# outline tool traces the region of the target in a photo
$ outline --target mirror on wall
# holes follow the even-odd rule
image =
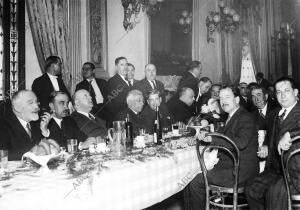
[[[192,58],[192,10],[193,0],[164,0],[161,5],[160,10],[153,15],[150,20],[151,33],[150,38],[151,42],[150,55],[150,62],[156,65],[158,75],[181,75],[185,71],[188,64]]]

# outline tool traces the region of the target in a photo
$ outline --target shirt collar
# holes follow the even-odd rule
[[[138,113],[132,109],[130,108],[129,108],[133,113],[134,111],[134,114],[138,115]]]
[[[266,115],[267,109],[267,102],[265,105],[261,110],[264,115]]]
[[[57,76],[52,75],[47,72],[47,74],[50,78],[55,79],[57,79],[59,77]]]
[[[193,72],[189,71],[196,79],[197,77]]]
[[[120,74],[118,75],[127,83],[128,82],[124,76]]]
[[[231,118],[236,112],[239,108],[239,106],[231,113],[230,113],[228,118]]]
[[[78,111],[77,112],[89,118],[89,113],[81,111],[76,110]]]
[[[95,80],[95,78],[90,78],[92,79],[85,79],[89,82],[91,82]]]
[[[284,111],[286,109],[285,117],[284,117],[285,119],[286,115],[287,117],[290,112],[294,107],[297,103],[297,100],[293,105],[287,108],[282,108],[279,113],[278,116],[280,116]]]
[[[62,119],[59,119],[53,116],[53,118],[59,127],[61,128],[61,125]]]
[[[28,123],[28,122],[18,117],[17,118],[23,127],[26,128]]]

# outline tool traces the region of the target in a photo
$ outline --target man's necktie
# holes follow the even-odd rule
[[[26,124],[26,129],[27,133],[31,139],[32,136],[31,129],[31,128],[29,123]]]
[[[156,86],[155,82],[153,81],[151,81],[152,85],[153,85],[153,89],[157,89]]]
[[[90,113],[88,114],[90,119],[93,120],[95,120],[95,117],[91,114]]]
[[[285,108],[283,112],[281,115],[280,114],[278,118],[280,123],[282,123],[286,114],[287,110]]]
[[[262,118],[265,119],[265,115],[262,113],[262,109],[259,109],[259,113]]]
[[[231,118],[229,115],[225,123],[225,125],[227,125]]]

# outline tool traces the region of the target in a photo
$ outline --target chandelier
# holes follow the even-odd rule
[[[145,10],[148,17],[152,17],[154,15],[160,10],[161,6],[161,5],[164,0],[121,0],[123,8],[124,8],[124,17],[123,24],[125,31],[132,30],[137,23],[139,23],[139,19],[138,14],[139,16],[141,9],[144,13]]]
[[[192,30],[192,12],[188,12],[187,10],[183,10],[178,20],[178,23],[182,28],[183,33],[187,34],[191,32]]]
[[[219,5],[219,11],[211,11],[209,12],[209,16],[206,17],[207,35],[207,42],[214,42],[214,38],[212,36],[215,30],[216,31],[230,33],[234,33],[237,29],[240,23],[240,18],[239,14],[237,14],[235,10],[229,7],[225,6],[225,4],[224,0],[219,0],[218,7]]]

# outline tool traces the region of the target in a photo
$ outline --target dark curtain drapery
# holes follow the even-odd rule
[[[62,60],[63,76],[66,86],[70,89],[71,84],[69,64],[69,57],[67,43],[68,45],[68,26],[67,22],[68,6],[68,0],[26,0],[27,10],[34,43],[39,63],[43,72],[46,58],[51,55],[55,55],[59,56]]]

